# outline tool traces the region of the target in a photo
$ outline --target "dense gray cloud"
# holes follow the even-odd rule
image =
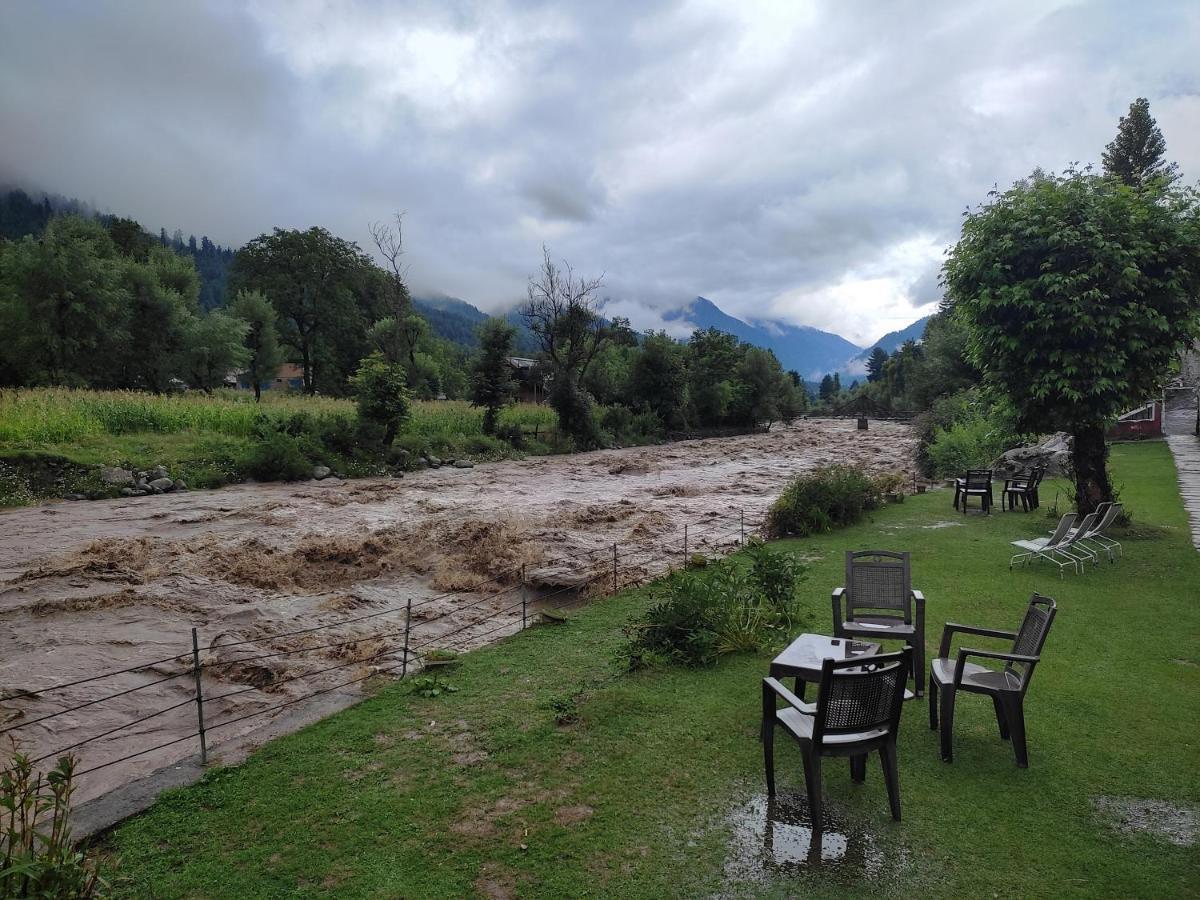
[[[938,299],[936,270],[967,206],[1034,169],[1096,160],[1132,98],[1147,95],[1174,157],[1190,179],[1200,174],[1200,5],[1180,2],[876,2],[280,3],[29,2],[0,10],[0,179],[72,195],[142,220],[238,244],[269,228],[319,224],[366,245],[366,224],[403,209],[412,286],[456,295],[495,310],[519,299],[544,243],[584,273],[604,273],[612,310],[647,328],[698,293],[746,320],[774,319],[826,328],[863,344],[920,316]]]

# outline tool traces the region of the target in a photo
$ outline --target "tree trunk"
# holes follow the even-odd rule
[[[261,401],[261,380],[255,376],[254,385],[254,390],[255,402],[257,403]]]
[[[1073,432],[1072,464],[1075,478],[1077,511],[1080,516],[1093,512],[1100,502],[1113,501],[1113,494],[1106,467],[1108,451],[1103,427],[1098,425],[1077,425]]]

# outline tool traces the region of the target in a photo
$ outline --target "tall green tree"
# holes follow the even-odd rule
[[[823,376],[818,389],[818,395],[821,401],[827,404],[833,402],[837,395],[838,391],[835,382],[834,376],[829,373]]]
[[[736,337],[714,328],[695,331],[689,340],[687,359],[690,418],[698,426],[712,426],[723,424],[727,419],[734,396],[734,374],[744,352]]]
[[[492,317],[483,322],[479,328],[479,351],[472,365],[471,374],[471,405],[484,408],[483,430],[485,434],[495,435],[499,411],[511,402],[516,391],[509,359],[513,354],[515,328],[502,318]]]
[[[128,339],[123,356],[125,385],[160,392],[167,389],[172,378],[188,376],[186,354],[193,334],[198,308],[200,281],[192,261],[158,245],[147,248],[140,262],[136,256],[124,260],[122,278],[128,294],[128,306],[126,314]]]
[[[227,377],[244,369],[250,358],[250,352],[244,344],[245,336],[250,327],[246,322],[221,310],[214,310],[195,319],[191,327],[186,354],[190,385],[208,393],[221,386]]]
[[[665,332],[646,334],[639,354],[634,357],[629,378],[629,404],[635,408],[646,406],[654,412],[668,429],[678,429],[684,425],[684,410],[686,399],[687,375],[685,365],[685,349]]]
[[[280,316],[282,342],[291,349],[302,368],[305,392],[314,393],[322,383],[335,392],[341,390],[346,377],[366,349],[367,308],[374,306],[380,283],[379,270],[355,243],[335,237],[323,228],[315,227],[303,231],[278,229],[253,239],[236,254],[229,277],[230,291],[257,290],[270,298]]]
[[[869,382],[877,382],[882,376],[883,372],[883,368],[888,359],[888,353],[882,348],[877,346],[871,352],[866,362],[867,378]]]
[[[256,402],[261,401],[261,384],[272,379],[284,360],[278,337],[276,309],[261,292],[243,290],[238,292],[229,308],[229,313],[247,324],[244,343],[249,355],[245,371],[252,382]]]
[[[0,277],[7,285],[5,304],[0,311],[0,343],[13,368],[22,373],[23,383],[110,387],[121,386],[121,363],[129,342],[128,328],[129,290],[124,278],[125,264],[107,232],[99,223],[76,216],[57,216],[49,221],[40,239],[29,236],[1,248]]]
[[[1119,179],[1130,187],[1139,188],[1155,184],[1167,187],[1179,178],[1177,163],[1164,160],[1166,142],[1150,111],[1147,98],[1137,98],[1130,106],[1128,114],[1120,118],[1117,135],[1106,147],[1102,157],[1105,174]]]
[[[1158,396],[1178,353],[1200,332],[1200,208],[1195,191],[1145,192],[1108,177],[1072,170],[1025,181],[992,198],[965,217],[961,238],[948,257],[943,273],[947,294],[969,333],[969,355],[988,381],[1009,398],[1018,415],[1020,430],[1042,433],[1062,428],[1074,436],[1072,456],[1078,508],[1084,514],[1114,497],[1106,466],[1105,427],[1119,414],[1150,397]]]

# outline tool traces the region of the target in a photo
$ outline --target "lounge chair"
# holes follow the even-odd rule
[[[1096,520],[1091,530],[1083,535],[1075,537],[1076,543],[1089,549],[1093,549],[1097,552],[1105,552],[1111,563],[1115,563],[1114,549],[1119,553],[1121,547],[1120,543],[1106,534],[1112,527],[1123,512],[1123,505],[1119,503],[1108,503],[1099,505],[1095,514]]]
[[[1079,557],[1070,552],[1070,543],[1072,539],[1069,535],[1076,516],[1072,513],[1068,513],[1063,516],[1053,534],[1048,538],[1041,538],[1012,541],[1011,544],[1021,550],[1010,559],[1010,570],[1019,561],[1026,563],[1035,558],[1046,559],[1059,567],[1061,577],[1066,566],[1071,566],[1079,571],[1081,562]],[[1090,529],[1090,523],[1085,519],[1081,525],[1087,525]]]
[[[953,757],[952,734],[956,694],[959,690],[987,695],[992,698],[1001,739],[1011,740],[1018,767],[1026,768],[1028,764],[1023,706],[1023,700],[1056,613],[1056,601],[1034,593],[1030,601],[1018,632],[1002,631],[949,623],[945,625],[938,655],[931,663],[931,685],[929,693],[930,728],[939,730],[939,699],[942,707],[940,723],[942,760],[950,763]],[[950,657],[952,636],[954,632],[1010,640],[1013,646],[1009,652],[991,651],[960,647],[955,658]],[[1003,669],[996,670],[967,661],[968,657],[1004,661]]]

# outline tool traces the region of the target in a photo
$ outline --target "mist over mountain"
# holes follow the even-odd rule
[[[753,345],[772,350],[785,368],[797,371],[806,379],[818,379],[825,373],[837,370],[848,360],[860,352],[862,348],[838,335],[808,326],[796,326],[775,322],[751,324],[727,314],[705,297],[699,296],[684,307],[663,315],[664,321],[685,323],[699,329],[713,327],[732,334]]]
[[[905,328],[887,333],[878,340],[866,346],[857,358],[864,360],[868,358],[875,347],[879,347],[890,354],[901,347],[905,343],[910,340],[919,342],[923,339],[925,328],[933,315],[929,315],[921,318]]]

